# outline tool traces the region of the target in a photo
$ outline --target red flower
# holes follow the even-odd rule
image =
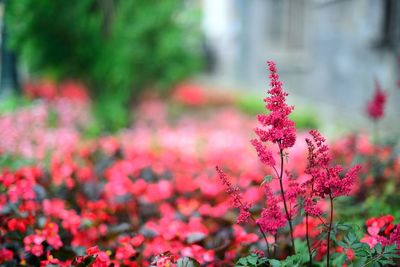
[[[87,91],[87,90],[84,85],[76,81],[66,81],[59,85],[59,93],[60,97],[69,99],[70,101],[83,102],[87,102],[89,98]]]
[[[10,250],[5,248],[1,248],[0,251],[0,263],[3,263],[9,261],[13,259],[13,251]]]
[[[355,255],[354,251],[350,248],[337,247],[336,250],[339,253],[345,253],[346,256],[348,261],[353,261],[355,259]]]
[[[26,220],[13,218],[7,222],[7,226],[10,231],[16,231],[16,230],[22,233],[24,233],[26,230],[26,224],[27,224]]]
[[[95,246],[87,248],[86,252],[88,256],[89,255],[95,255],[99,253],[100,252],[100,248],[99,250],[98,246]]]
[[[395,226],[393,223],[394,219],[392,215],[385,215],[378,218],[374,217],[368,219],[365,224],[367,228],[367,232],[364,236],[360,241],[367,244],[372,248],[379,243],[383,245],[388,245],[396,243],[396,244],[400,245],[399,225]]]
[[[311,217],[308,218],[309,228],[309,237],[314,238],[315,238],[321,233],[321,229],[318,227],[321,223],[321,221],[319,219]],[[294,237],[305,238],[306,236],[306,219],[304,218],[302,222],[299,224],[295,226],[294,231],[293,233]]]
[[[386,97],[387,99],[386,93],[383,91],[379,82],[376,78],[375,80],[375,91],[373,97],[367,104],[367,113],[369,117],[373,120],[377,120],[381,119],[384,115],[384,108],[386,101]]]
[[[206,100],[205,92],[204,92],[203,88],[193,84],[183,84],[179,86],[178,86],[175,91],[173,97],[175,100],[184,104],[191,106],[199,106],[204,104]]]

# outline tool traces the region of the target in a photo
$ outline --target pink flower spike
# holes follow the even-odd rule
[[[284,227],[286,223],[287,219],[282,212],[279,206],[279,202],[277,198],[273,193],[271,189],[266,185],[264,185],[265,192],[267,200],[266,203],[266,207],[262,210],[260,218],[256,220],[257,223],[261,228],[263,232],[273,235],[275,235],[278,229]]]
[[[257,152],[259,158],[261,162],[267,166],[271,166],[272,168],[275,164],[275,161],[273,157],[272,152],[269,150],[268,150],[266,146],[262,144],[262,142],[257,139],[252,139],[251,142],[252,146],[253,145]]]
[[[279,79],[275,62],[271,61],[267,61],[268,67],[270,72],[269,76],[270,80],[270,88],[268,92],[268,96],[264,99],[266,109],[270,111],[269,114],[264,114],[258,115],[258,119],[263,128],[256,128],[255,132],[258,136],[261,142],[270,142],[278,144],[280,149],[283,149],[291,147],[295,144],[296,138],[296,131],[294,122],[288,118],[294,107],[286,104],[286,98],[288,94],[282,90],[282,83]]]
[[[385,92],[383,90],[378,80],[376,78],[375,80],[375,91],[373,97],[367,104],[367,113],[370,118],[375,121],[381,119],[384,115],[384,108],[386,101],[387,96]]]
[[[238,187],[232,185],[227,176],[217,165],[216,170],[223,184],[226,188],[226,191],[228,195],[232,198],[233,203],[233,207],[238,208],[239,210],[239,215],[237,219],[237,224],[245,223],[248,221],[251,216],[250,210],[251,206],[249,203],[243,201]]]

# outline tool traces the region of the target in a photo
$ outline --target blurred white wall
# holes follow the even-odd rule
[[[215,50],[217,61],[216,71],[212,76],[212,81],[223,86],[263,92],[267,84],[265,61],[272,58],[276,61],[286,88],[296,102],[300,102],[307,106],[314,105],[320,110],[319,115],[333,121],[340,120],[344,117],[351,118],[353,127],[367,125],[363,114],[365,102],[373,92],[373,80],[376,76],[390,93],[389,116],[396,120],[400,114],[396,104],[400,99],[400,91],[395,87],[400,73],[396,54],[399,50],[400,36],[400,1],[392,0],[220,0],[203,0],[204,15],[203,28],[211,47]],[[384,33],[383,27],[385,16],[390,16],[391,26],[390,36],[394,36],[391,45],[383,45],[382,40]],[[390,3],[389,14],[385,9],[386,3]]]

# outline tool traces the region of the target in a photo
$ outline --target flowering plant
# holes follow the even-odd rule
[[[334,204],[336,199],[350,194],[361,170],[361,164],[350,168],[344,173],[344,166],[333,164],[331,154],[325,138],[316,130],[309,131],[311,138],[305,138],[308,150],[308,161],[303,177],[296,179],[285,167],[285,162],[289,157],[289,149],[294,146],[296,139],[295,123],[288,118],[294,107],[286,104],[287,93],[283,91],[275,63],[268,60],[270,84],[269,95],[264,100],[269,113],[257,116],[261,126],[255,129],[258,138],[250,141],[257,151],[259,159],[274,175],[279,184],[278,190],[274,190],[275,186],[272,175],[267,175],[262,184],[266,200],[266,207],[259,212],[259,219],[252,212],[252,205],[242,199],[239,188],[233,186],[223,171],[217,166],[217,171],[228,194],[233,198],[233,206],[240,209],[237,223],[246,223],[251,219],[258,228],[266,242],[266,257],[254,253],[252,257],[259,258],[273,266],[288,266],[305,263],[304,254],[308,253],[308,265],[312,266],[314,261],[322,261],[326,255],[326,266],[332,266],[331,254],[333,249],[343,253],[348,258],[335,257],[334,262],[351,262],[355,261],[354,250],[359,257],[358,261],[369,263],[382,261],[386,264],[394,263],[393,259],[400,257],[396,252],[396,244],[400,244],[397,235],[397,229],[393,233],[393,237],[381,242],[385,248],[380,247],[376,249],[372,245],[370,251],[358,241],[351,227],[345,224],[334,222]],[[384,95],[378,90],[373,102],[369,104],[368,113],[375,118],[379,118],[383,113]],[[295,230],[303,224],[305,225],[305,237],[308,250],[300,249],[296,250]],[[285,253],[277,254],[277,247],[281,243],[278,235],[282,235],[281,239],[287,240],[285,227],[288,226],[290,245],[288,257]],[[360,242],[367,241],[374,245],[378,243],[376,237],[365,237]],[[238,261],[238,266],[248,266],[249,258],[243,258]],[[369,226],[369,230],[376,234],[380,231],[377,226]],[[315,234],[311,232],[310,225],[318,228]],[[295,226],[293,222],[300,220],[304,222]],[[391,231],[394,227],[390,224],[387,229]],[[276,160],[274,152],[279,152]],[[272,239],[273,249],[269,246]],[[253,266],[258,266],[255,260]],[[381,255],[376,258],[375,254]]]
[[[398,206],[399,196],[396,189],[400,183],[400,152],[393,143],[373,143],[365,133],[343,137],[329,144],[321,134],[314,130],[303,134],[292,121],[294,108],[286,103],[287,94],[283,89],[275,64],[269,62],[271,84],[270,92],[265,101],[268,112],[253,120],[229,106],[223,106],[208,94],[189,111],[179,115],[165,103],[153,98],[141,102],[136,108],[136,124],[120,133],[87,139],[83,132],[90,120],[88,110],[89,101],[79,93],[79,86],[68,83],[49,90],[49,83],[34,83],[30,96],[42,98],[12,112],[4,113],[0,117],[0,265],[11,266],[209,266],[241,266],[281,266],[322,265],[328,261],[331,266],[360,266],[398,264]],[[248,146],[248,129],[256,126],[256,136]],[[217,164],[225,168],[216,172],[212,167]],[[213,111],[197,114],[200,108]],[[239,210],[239,217],[235,214],[231,204]],[[174,95],[171,107],[178,101]],[[256,159],[253,146],[260,160]],[[363,163],[361,168],[355,163]]]

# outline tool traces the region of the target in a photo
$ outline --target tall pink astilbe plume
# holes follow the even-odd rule
[[[256,221],[260,226],[263,231],[272,235],[276,234],[278,229],[284,227],[286,224],[287,220],[278,204],[279,202],[278,198],[274,195],[271,189],[266,185],[264,185],[265,192],[267,200],[266,201],[266,208],[262,209],[261,216]]]
[[[310,134],[314,136],[314,140],[319,140],[315,145],[312,140],[308,138],[305,139],[308,149],[308,164],[305,173],[310,175],[311,178],[305,182],[302,186],[304,191],[304,209],[306,214],[317,217],[321,215],[322,211],[317,205],[316,193],[314,189],[315,187],[315,177],[320,177],[320,169],[319,167],[321,164],[327,167],[330,159],[328,151],[328,147],[324,144],[325,140],[318,132],[314,131],[310,131]]]
[[[291,147],[295,144],[296,134],[295,123],[288,118],[294,107],[286,104],[286,98],[289,94],[282,90],[282,83],[279,79],[279,76],[277,72],[276,65],[273,61],[268,61],[270,84],[270,89],[268,92],[269,96],[264,99],[266,109],[271,112],[268,114],[262,114],[258,115],[258,119],[263,127],[254,129],[262,142],[271,142],[275,144],[278,143],[280,149],[283,149]]]
[[[226,189],[227,194],[231,197],[233,203],[233,207],[238,208],[240,212],[239,211],[239,215],[237,219],[237,223],[239,224],[248,222],[249,218],[251,217],[250,210],[251,206],[249,203],[243,202],[241,194],[239,189],[237,186],[233,186],[228,177],[217,165],[216,169],[217,173],[218,173],[219,177]]]
[[[322,199],[328,199],[330,204],[330,214],[328,223],[323,222],[323,225],[327,227],[327,236],[326,240],[327,248],[327,266],[330,266],[330,247],[331,235],[334,213],[334,199],[341,196],[349,194],[356,179],[361,166],[357,165],[348,170],[344,177],[340,176],[343,170],[342,166],[338,165],[332,167],[330,166],[331,158],[328,147],[325,143],[325,138],[316,130],[309,131],[313,139],[306,139],[309,154],[308,157],[308,165],[305,172],[311,177],[307,182],[303,184],[304,188],[304,208],[306,215],[306,236],[311,266],[312,258],[311,244],[309,239],[308,226],[308,216],[321,217],[322,211],[316,203]]]
[[[252,215],[250,211],[251,206],[250,203],[244,202],[241,195],[238,187],[232,185],[227,176],[217,165],[216,170],[220,179],[225,186],[227,194],[231,197],[233,202],[233,206],[239,209],[239,215],[237,219],[237,224],[248,222],[250,218],[257,226],[262,234],[267,246],[267,253],[269,256],[269,243],[267,238],[266,233],[259,222]]]
[[[281,197],[280,201],[283,205],[286,217],[284,222],[266,213],[280,210],[276,204],[276,210],[269,211],[268,207],[262,212],[259,223],[262,228],[266,228],[268,232],[276,232],[275,226],[284,227],[287,220],[288,221],[292,244],[292,250],[291,254],[295,254],[295,246],[293,232],[292,218],[294,214],[296,204],[290,205],[297,200],[297,195],[294,184],[285,190],[283,185],[284,173],[284,157],[288,155],[285,149],[292,147],[295,143],[296,139],[296,134],[295,123],[288,118],[294,108],[286,103],[286,98],[289,94],[283,91],[282,87],[282,83],[279,79],[275,62],[269,60],[267,63],[269,71],[270,87],[268,91],[268,96],[264,99],[265,107],[269,112],[268,114],[260,114],[257,118],[262,126],[255,129],[258,139],[251,140],[252,145],[254,146],[261,161],[265,165],[273,168],[279,180],[280,186],[280,193]],[[279,149],[279,158],[280,160],[278,170],[275,165],[276,163],[271,151],[263,144],[268,142],[278,145]],[[273,196],[272,192],[266,191],[268,193],[267,198]],[[289,192],[291,193],[287,196],[284,196]]]
[[[375,81],[375,91],[373,97],[367,104],[367,113],[369,117],[373,120],[377,120],[381,119],[384,115],[384,109],[386,101],[387,96],[385,92],[383,90],[378,80],[376,78]]]

